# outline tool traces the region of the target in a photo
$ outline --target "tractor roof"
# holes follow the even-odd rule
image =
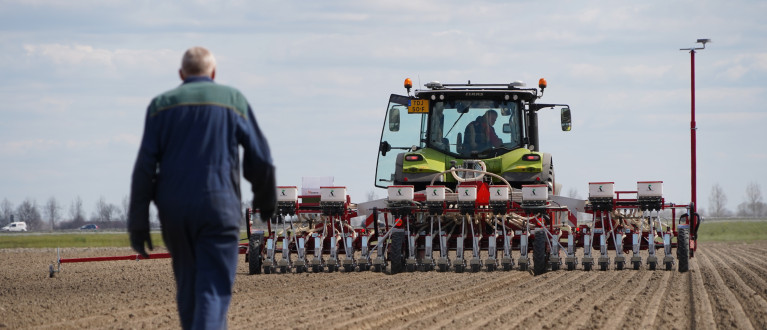
[[[522,88],[526,85],[519,81],[506,84],[472,84],[470,81],[465,84],[443,84],[437,81],[433,81],[425,84],[426,90],[415,90],[415,96],[423,98],[435,94],[442,95],[453,98],[460,97],[477,98],[488,97],[493,98],[511,94],[516,95],[520,98],[528,102],[533,101],[537,98],[537,88]]]

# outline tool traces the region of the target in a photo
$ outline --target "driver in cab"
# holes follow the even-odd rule
[[[478,117],[473,121],[467,125],[464,135],[464,148],[470,153],[483,151],[491,147],[498,147],[502,145],[502,141],[497,135],[493,126],[498,118],[498,113],[494,110],[489,110],[483,115]]]

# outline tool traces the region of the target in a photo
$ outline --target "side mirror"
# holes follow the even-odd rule
[[[511,133],[511,127],[509,123],[504,123],[503,126],[503,133],[507,133],[505,134]]]
[[[391,150],[391,148],[390,144],[386,141],[382,141],[379,146],[379,151],[380,151],[382,156],[386,156],[386,153]]]
[[[389,130],[393,132],[398,132],[400,127],[400,113],[399,108],[396,108],[392,107],[389,111]]]
[[[570,131],[572,127],[571,118],[571,112],[569,108],[570,107],[566,107],[561,109],[561,123],[562,131]]]

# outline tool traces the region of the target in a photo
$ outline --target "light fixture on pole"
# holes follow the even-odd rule
[[[680,50],[689,51],[691,56],[691,121],[690,125],[691,139],[691,202],[689,216],[691,220],[691,225],[696,226],[698,221],[697,216],[697,187],[696,164],[696,129],[697,131],[695,116],[695,54],[697,50],[705,49],[705,45],[711,42],[711,39],[697,39],[696,43],[702,44],[702,47],[681,48]],[[690,232],[694,232],[693,227]]]

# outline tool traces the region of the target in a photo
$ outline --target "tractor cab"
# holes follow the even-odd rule
[[[571,125],[570,110],[567,105],[534,103],[542,96],[546,83],[544,79],[539,82],[540,94],[537,88],[525,88],[522,82],[506,84],[444,84],[434,81],[425,85],[426,90],[415,90],[414,95],[410,96],[410,79],[405,80],[408,96],[392,94],[389,99],[380,142],[375,183],[379,187],[387,187],[391,185],[413,185],[420,191],[433,182],[453,188],[469,174],[442,173],[453,168],[471,168],[497,174],[516,187],[526,184],[548,183],[553,191],[553,165],[549,154],[539,152],[537,118],[536,112],[543,108],[561,108],[562,129],[569,132]],[[501,179],[486,177],[486,181],[498,183]]]

